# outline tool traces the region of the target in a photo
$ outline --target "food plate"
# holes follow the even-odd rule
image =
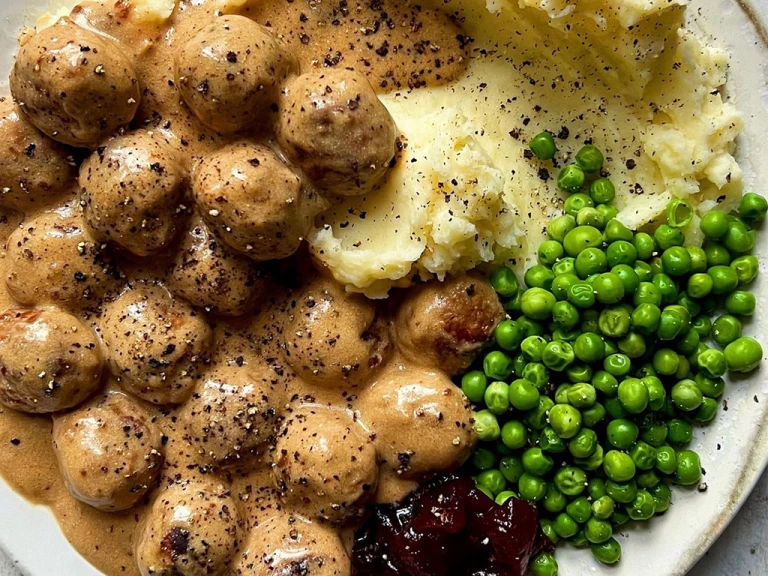
[[[680,491],[675,500],[675,513],[664,515],[643,528],[629,527],[621,532],[622,539],[628,541],[621,564],[609,571],[615,575],[653,574],[672,576],[685,574],[713,542],[736,513],[768,462],[768,430],[763,425],[768,415],[768,382],[763,371],[746,378],[733,378],[726,393],[727,409],[720,414],[715,425],[697,430],[696,445],[706,472],[706,491]],[[690,26],[699,28],[715,42],[728,48],[731,55],[729,97],[745,115],[745,129],[739,141],[739,160],[744,169],[747,188],[763,193],[768,179],[768,166],[765,162],[765,135],[768,131],[768,33],[764,26],[768,21],[768,0],[741,2],[734,0],[697,0],[689,10]],[[32,506],[0,481],[0,545],[25,573],[35,576],[55,574],[62,576],[99,574],[67,544],[53,517],[44,508]],[[35,12],[51,7],[50,0],[5,0],[0,6],[0,26],[2,30],[0,70],[8,70],[15,50],[15,35],[22,23],[33,21]],[[565,547],[558,554],[562,575],[606,572],[588,555]],[[762,274],[755,288],[759,301],[758,311],[746,331],[766,343],[764,326],[768,325],[768,278]],[[757,254],[768,254],[768,238],[761,234]],[[760,268],[765,272],[767,268],[763,260]]]

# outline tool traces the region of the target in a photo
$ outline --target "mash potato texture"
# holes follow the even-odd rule
[[[616,186],[620,220],[636,228],[656,221],[671,197],[685,197],[702,211],[718,203],[732,204],[742,192],[742,172],[733,156],[736,138],[743,126],[740,114],[720,93],[726,81],[727,54],[686,27],[685,2],[661,0],[453,0],[440,4],[446,12],[460,14],[464,30],[472,37],[468,75],[451,85],[381,95],[407,143],[388,182],[373,195],[350,200],[322,216],[309,238],[313,254],[347,289],[382,298],[391,287],[435,276],[458,273],[473,267],[509,262],[521,269],[531,260],[549,219],[561,209],[563,198],[555,183],[558,167],[526,157],[527,141],[543,129],[555,133],[559,151],[555,164],[562,167],[585,142],[593,143],[606,153],[605,169]],[[698,239],[692,228],[687,234],[693,242]]]

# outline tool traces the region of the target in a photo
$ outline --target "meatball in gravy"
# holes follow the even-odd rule
[[[176,83],[184,101],[203,124],[220,133],[229,133],[243,130],[259,122],[267,125],[271,107],[275,106],[281,84],[289,75],[297,71],[299,65],[282,43],[263,26],[244,16],[228,15],[215,18],[213,22],[200,30],[182,46],[176,55],[175,63]]]
[[[54,417],[53,430],[53,443],[60,470],[70,491],[75,498],[100,510],[111,512],[130,508],[155,486],[163,463],[163,450],[161,434],[148,411],[121,393],[109,393],[72,412]]]
[[[459,388],[443,373],[415,368],[396,367],[386,371],[360,398],[359,408],[361,420],[369,426],[375,436],[374,442],[380,458],[385,461],[386,466],[403,478],[415,478],[431,472],[445,472],[457,469],[468,458],[476,439],[473,427],[473,413],[469,402]]]
[[[274,436],[278,415],[285,401],[284,385],[265,364],[247,365],[241,366],[224,366],[213,370],[204,377],[201,386],[185,404],[180,416],[185,438],[195,449],[200,459],[209,464],[225,466],[229,465],[240,466],[247,465],[250,458]]]
[[[211,483],[191,482],[173,485],[158,495],[138,536],[135,547],[135,553],[142,576],[217,576],[222,574],[238,550],[239,524],[237,505],[224,486]]]
[[[377,303],[360,295],[348,293],[335,281],[319,277],[309,284],[296,298],[284,329],[283,353],[286,360],[297,374],[311,384],[330,387],[346,387],[359,385],[384,363],[391,351],[391,342],[385,318],[381,315]]]
[[[20,47],[10,79],[11,93],[21,109],[38,129],[59,142],[77,147],[93,148],[102,140],[133,119],[137,111],[141,97],[139,82],[130,59],[126,56],[127,50],[106,37],[76,25],[66,17],[53,26],[41,30]]]
[[[64,192],[74,183],[76,171],[74,159],[65,148],[45,136],[32,125],[11,98],[0,99],[0,207],[25,210],[41,204]]]
[[[286,83],[281,100],[276,129],[277,140],[289,158],[299,166],[315,184],[325,192],[336,195],[359,195],[368,192],[383,179],[395,155],[396,129],[393,119],[376,95],[365,76],[348,70],[325,68],[295,77]]]
[[[493,333],[495,328],[505,315],[497,294],[486,280],[469,276],[448,279],[443,282],[430,282],[409,290],[396,313],[394,329],[400,351],[408,359],[418,364],[438,367],[452,375],[460,374],[467,369]]]
[[[304,191],[299,177],[266,146],[240,141],[204,158],[197,169],[192,186],[194,197],[203,218],[216,235],[235,250],[257,261],[262,261],[286,258],[295,252],[310,229],[311,221],[318,209]]]
[[[81,217],[75,215],[69,207],[52,212],[45,213],[25,222],[11,234],[6,243],[6,284],[11,296],[19,303],[27,305],[58,303],[77,306],[94,302],[116,286],[117,269],[109,252],[102,244],[95,241],[87,230]]]
[[[338,534],[332,528],[316,523],[312,523],[298,516],[276,515],[260,523],[251,533],[246,543],[244,552],[236,558],[231,571],[232,576],[288,576],[292,575],[313,576],[348,576],[351,572],[350,559]]]
[[[172,267],[168,279],[168,286],[173,293],[182,297],[195,306],[202,308],[209,312],[231,316],[240,316],[253,311],[259,301],[267,292],[267,280],[254,261],[237,253],[213,235],[208,227],[201,219],[196,217],[192,222],[191,227],[182,238],[175,255]]]
[[[177,404],[187,399],[200,375],[202,365],[207,362],[212,339],[212,332],[205,319],[187,304],[174,298],[162,286],[142,286],[128,290],[108,306],[99,324],[109,366],[125,390],[143,399],[156,404]]]
[[[138,256],[146,256],[165,248],[174,238],[182,210],[180,206],[187,177],[179,153],[161,135],[138,131],[109,141],[82,164],[79,178],[81,189],[80,203],[83,209],[84,219],[94,237],[102,241],[111,242],[126,251]]]
[[[48,413],[72,408],[88,398],[100,385],[104,363],[99,343],[91,329],[76,317],[65,312],[54,310],[9,310],[0,317],[0,402],[9,408],[31,413]]]
[[[273,454],[274,462],[273,470],[277,489],[286,504],[312,518],[334,521],[339,521],[363,515],[365,503],[375,490],[378,478],[378,466],[376,452],[366,431],[344,410],[313,406],[304,406],[287,415]]]

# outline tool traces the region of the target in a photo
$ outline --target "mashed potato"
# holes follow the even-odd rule
[[[415,279],[457,273],[479,265],[509,261],[522,268],[542,236],[548,220],[559,209],[563,199],[555,184],[556,167],[524,157],[527,140],[543,129],[557,134],[560,165],[589,140],[606,152],[606,168],[617,187],[621,221],[637,228],[656,219],[672,196],[686,197],[708,209],[716,198],[727,203],[741,194],[742,174],[732,155],[735,139],[742,127],[741,115],[720,95],[727,67],[727,55],[684,28],[684,3],[655,0],[520,0],[519,4],[508,0],[454,0],[441,4],[446,12],[461,14],[464,29],[473,39],[468,75],[451,85],[381,96],[408,142],[401,160],[382,190],[368,196],[351,200],[324,215],[309,238],[314,255],[349,289],[382,298],[390,287],[411,283]]]

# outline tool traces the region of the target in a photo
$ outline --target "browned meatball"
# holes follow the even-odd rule
[[[91,395],[99,387],[104,363],[99,343],[91,329],[74,316],[58,310],[9,310],[0,317],[0,402],[9,408],[32,413],[45,413],[67,409],[77,405]]]
[[[19,110],[11,98],[0,99],[0,207],[24,210],[46,201],[64,192],[74,183],[75,171],[75,162],[66,149],[38,131]]]
[[[193,182],[193,192],[203,218],[214,233],[231,247],[257,261],[262,261],[285,258],[294,253],[309,230],[316,211],[312,199],[306,196],[299,177],[267,147],[247,142],[240,142],[223,149],[203,159],[196,172]]]
[[[176,484],[158,495],[138,535],[135,548],[138,565],[142,576],[218,576],[223,572],[238,550],[239,522],[236,504],[225,487],[211,483],[196,483]]]
[[[283,89],[276,131],[278,142],[289,158],[302,168],[318,187],[329,193],[343,195],[358,195],[368,192],[383,179],[395,154],[396,129],[393,119],[378,98],[364,75],[344,69],[324,69],[307,73],[289,80]]]
[[[267,281],[256,264],[251,260],[237,253],[213,236],[208,227],[202,220],[196,217],[193,221],[191,228],[184,236],[177,251],[168,280],[168,285],[172,292],[184,298],[195,306],[201,307],[210,312],[238,317],[254,310],[258,301],[264,296],[267,286]]]
[[[415,478],[431,472],[445,472],[455,470],[467,459],[476,439],[473,428],[473,413],[468,401],[461,391],[441,372],[418,369],[395,368],[386,372],[361,397],[359,405],[360,417],[375,434],[374,442],[380,457],[390,469],[405,478]]]
[[[204,319],[187,304],[175,299],[161,286],[145,286],[128,290],[115,301],[109,304],[100,322],[101,333],[109,366],[124,389],[150,402],[158,404],[172,404],[181,403],[189,397],[200,374],[202,365],[207,361],[212,339],[212,331]]]
[[[83,304],[94,301],[116,287],[117,271],[109,254],[100,243],[95,242],[86,229],[81,217],[68,208],[53,212],[45,213],[27,221],[10,235],[6,244],[6,283],[11,296],[21,304],[64,303],[72,305]]]
[[[281,84],[289,74],[295,73],[298,68],[295,58],[287,52],[284,45],[263,26],[244,16],[229,15],[219,17],[200,30],[183,45],[175,56],[176,82],[182,97],[194,114],[208,127],[221,133],[229,133],[246,129],[258,121],[266,123],[270,108],[276,104]]]
[[[185,439],[196,448],[200,458],[205,462],[224,466],[248,464],[250,456],[254,455],[274,434],[278,415],[285,401],[284,386],[266,365],[249,365],[243,366],[222,366],[206,375],[199,388],[184,406],[180,416]]]
[[[60,470],[70,491],[75,498],[103,511],[116,511],[128,509],[137,503],[155,485],[163,463],[162,434],[152,421],[152,416],[142,407],[120,393],[109,393],[72,412],[54,417],[53,430],[53,442]]]
[[[55,25],[36,33],[20,48],[10,79],[11,92],[14,98],[36,127],[56,141],[78,147],[94,147],[103,139],[131,121],[136,113],[141,95],[138,79],[125,50],[109,39],[78,26],[65,17]]]
[[[405,357],[414,362],[431,367],[438,367],[451,375],[459,374],[466,370],[491,336],[497,324],[503,320],[505,313],[495,292],[485,279],[468,276],[462,276],[441,282],[433,281],[409,290],[397,313],[394,328],[399,348]]]
[[[182,211],[180,207],[187,178],[179,153],[162,136],[144,131],[139,131],[112,139],[85,161],[80,169],[81,203],[85,221],[96,239],[113,243],[122,249],[139,256],[146,256],[165,248],[174,238]]]
[[[333,521],[339,521],[361,515],[366,502],[375,490],[378,477],[378,466],[376,452],[366,431],[343,410],[322,407],[306,406],[293,412],[287,417],[273,453],[274,462],[273,471],[278,490],[287,505],[310,517]]]
[[[251,533],[245,544],[245,551],[234,560],[231,570],[232,576],[348,576],[351,572],[350,559],[337,532],[331,528],[318,523],[312,523],[298,516],[276,515],[260,523]]]
[[[324,386],[347,387],[357,385],[367,380],[376,369],[384,363],[391,351],[391,343],[386,320],[380,315],[377,304],[361,295],[347,293],[342,286],[330,279],[318,278],[306,287],[297,298],[284,330],[283,354],[295,372],[308,382]]]

